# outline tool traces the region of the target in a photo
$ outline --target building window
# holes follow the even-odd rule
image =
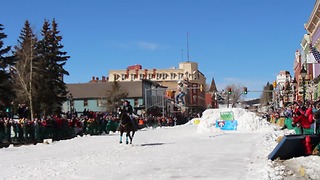
[[[97,107],[105,107],[106,105],[106,100],[104,99],[97,99]]]
[[[192,89],[193,93],[196,93],[197,91],[197,85],[195,84],[193,84],[193,88]]]
[[[156,76],[157,76],[157,80],[162,78],[162,74],[161,73],[157,73]]]
[[[163,73],[163,75],[162,79],[167,79],[168,75],[167,73]]]
[[[134,101],[134,107],[137,107],[139,104],[138,98],[135,98]]]
[[[178,79],[183,79],[184,74],[182,73],[178,73]]]
[[[139,74],[140,78],[141,81],[144,77],[144,74]]]
[[[175,74],[177,73],[170,73],[170,77],[171,79],[175,79],[177,75]]]
[[[85,99],[83,101],[84,105],[83,103],[84,107],[88,106],[88,101],[89,100]]]

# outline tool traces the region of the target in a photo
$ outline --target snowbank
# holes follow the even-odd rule
[[[208,109],[204,111],[199,123],[197,131],[198,133],[207,132],[217,132],[222,131],[218,128],[215,128],[216,120],[220,120],[220,113],[233,111],[232,112],[235,118],[233,119],[238,121],[237,131],[245,132],[262,131],[270,131],[274,129],[274,126],[270,126],[270,124],[266,120],[261,118],[254,113],[241,108],[221,108],[219,109]]]

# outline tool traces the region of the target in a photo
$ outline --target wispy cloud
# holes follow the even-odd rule
[[[142,42],[138,42],[138,46],[143,49],[152,50],[158,49],[159,47],[159,45],[155,43],[146,42],[144,41],[140,41]]]
[[[115,46],[119,48],[126,49],[136,49],[136,48],[140,49],[149,50],[153,50],[160,49],[160,45],[159,44],[145,41],[133,41],[129,42],[114,42],[110,43],[114,46]]]

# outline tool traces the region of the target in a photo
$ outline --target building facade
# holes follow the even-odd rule
[[[112,81],[116,80],[120,82],[140,81],[144,79],[151,80],[149,81],[154,81],[165,87],[167,87],[167,91],[173,92],[176,96],[177,83],[179,80],[188,79],[189,83],[189,86],[187,94],[185,98],[186,104],[191,110],[204,110],[206,107],[205,98],[205,94],[206,78],[202,72],[198,68],[198,63],[194,62],[186,61],[188,62],[183,62],[179,63],[179,68],[158,69],[152,68],[154,69],[143,69],[141,65],[128,66],[128,68],[123,70],[110,70],[108,76],[109,76],[108,80]]]
[[[320,96],[319,80],[320,78],[320,63],[319,65],[320,59],[319,53],[320,45],[320,31],[319,24],[320,10],[319,6],[320,2],[319,0],[317,0],[312,11],[307,23],[306,22],[304,26],[307,32],[303,37],[301,43],[301,49],[296,57],[295,65],[294,68],[295,76],[298,82],[297,88],[299,89],[299,92],[303,92],[303,87],[305,87],[305,96],[307,100],[318,101]],[[307,70],[307,75],[304,81],[301,76],[300,72],[303,67]],[[301,98],[301,93],[297,95]]]
[[[62,110],[65,112],[72,112],[80,114],[85,110],[88,110],[96,112],[106,112],[107,109],[106,104],[106,100],[107,92],[111,90],[114,83],[109,81],[104,81],[94,78],[94,80],[87,83],[67,84],[67,88],[69,92],[68,96],[68,100],[63,104]],[[143,81],[127,82],[119,82],[120,87],[128,92],[128,97],[125,99],[128,100],[135,110],[143,110],[147,101],[151,107],[156,102],[151,100],[158,99],[163,96],[159,93],[158,94],[150,93],[149,90],[156,89],[160,92],[160,91],[165,92],[166,88],[162,86],[155,82],[147,80],[141,80]],[[168,111],[165,106],[165,104],[158,104],[158,107],[165,110],[164,113]],[[144,99],[148,96],[149,99]]]
[[[274,98],[278,105],[281,107],[285,106],[288,102],[292,102],[294,99],[296,93],[294,90],[293,84],[292,84],[294,77],[292,77],[289,71],[288,71],[282,70],[284,71],[280,71],[276,78],[276,85],[274,93]]]
[[[169,115],[172,113],[177,111],[177,108],[172,104],[175,100],[177,84],[178,80],[188,79],[189,85],[185,99],[186,105],[188,108],[188,112],[194,112],[206,110],[205,97],[205,86],[206,78],[198,69],[198,64],[194,62],[183,62],[179,64],[179,68],[159,69],[142,69],[142,65],[133,65],[124,70],[109,70],[109,77],[104,76],[100,79],[93,76],[91,80],[87,83],[67,84],[67,88],[69,92],[68,101],[63,104],[63,111],[66,112],[71,111],[79,113],[83,112],[85,110],[104,112],[106,111],[106,92],[111,89],[113,81],[117,81],[123,89],[127,90],[129,94],[127,99],[135,109],[143,113],[156,109],[163,115]]]
[[[206,91],[205,99],[206,103],[206,107],[209,108],[219,108],[218,101],[218,92],[215,82],[214,78],[212,78],[211,84],[209,89],[210,90]]]

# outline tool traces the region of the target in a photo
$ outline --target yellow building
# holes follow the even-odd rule
[[[122,81],[140,81],[143,79],[154,81],[158,83],[163,86],[168,87],[167,90],[176,91],[177,86],[177,82],[186,78],[189,80],[189,89],[186,98],[186,102],[187,106],[196,108],[197,107],[205,107],[205,94],[206,78],[203,73],[200,72],[198,68],[198,63],[194,62],[187,61],[179,63],[179,68],[157,69],[156,68],[150,69],[143,69],[141,65],[136,65],[130,66],[124,70],[110,70],[108,76],[109,77],[108,81],[115,81],[113,80]]]
[[[143,69],[141,65],[136,65],[130,66],[124,70],[110,70],[108,76],[110,82],[115,80],[120,81],[139,81],[143,79],[146,79],[158,82],[164,86],[167,86],[169,90],[175,90],[178,81],[184,78],[188,78],[190,83],[195,83],[205,85],[206,79],[204,75],[199,71],[198,67],[198,63],[189,61],[187,62],[182,62],[179,64],[179,68],[157,69]]]

